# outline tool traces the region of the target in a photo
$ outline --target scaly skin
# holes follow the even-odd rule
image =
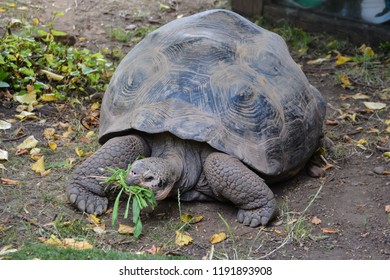
[[[260,225],[266,225],[273,216],[275,212],[276,205],[276,201],[272,192],[262,179],[255,173],[248,168],[240,161],[237,158],[221,153],[214,152],[207,157],[204,165],[204,169],[209,186],[217,199],[231,201],[239,210],[237,216],[239,222],[251,227],[256,227]]]
[[[70,202],[76,206],[79,210],[94,214],[100,215],[107,210],[108,202],[100,177],[109,175],[107,171],[107,167],[116,168],[127,169],[128,164],[133,162],[139,156],[149,156],[150,152],[147,144],[141,137],[133,135],[116,137],[109,140],[97,151],[90,157],[83,162],[74,172],[72,178],[66,188],[67,194]]]

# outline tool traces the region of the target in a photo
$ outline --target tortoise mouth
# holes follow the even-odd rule
[[[171,191],[173,186],[171,187],[167,186],[166,188],[162,189],[155,190],[154,193],[156,201],[161,201],[168,197]]]

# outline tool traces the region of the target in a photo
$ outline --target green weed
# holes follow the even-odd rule
[[[113,174],[105,179],[105,183],[109,184],[109,187],[115,190],[119,188],[119,192],[117,196],[113,207],[112,220],[112,225],[114,226],[116,222],[118,216],[120,199],[124,191],[128,196],[124,217],[126,220],[128,217],[131,204],[132,206],[132,220],[134,224],[134,236],[137,240],[142,231],[142,225],[140,217],[140,213],[142,209],[149,207],[154,209],[157,204],[154,195],[152,191],[139,186],[128,186],[126,183],[126,176],[128,172],[131,168],[131,165],[129,165],[127,170],[121,169],[114,170],[116,169],[109,168],[109,172]]]

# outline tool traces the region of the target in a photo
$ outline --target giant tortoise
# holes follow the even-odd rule
[[[180,198],[185,201],[228,201],[238,208],[237,220],[252,227],[266,224],[274,214],[276,207],[274,195],[267,184],[289,178],[301,170],[318,147],[322,133],[322,126],[326,108],[324,100],[319,91],[310,84],[298,65],[294,62],[283,39],[279,36],[256,25],[234,12],[219,9],[204,12],[172,21],[151,33],[130,51],[116,69],[102,100],[99,139],[102,147],[76,169],[66,189],[70,202],[88,213],[103,214],[107,209],[108,201],[104,187],[97,177],[107,174],[107,167],[126,169],[129,163],[133,163],[126,179],[128,184],[137,185],[153,190],[157,201],[176,194],[180,190]]]

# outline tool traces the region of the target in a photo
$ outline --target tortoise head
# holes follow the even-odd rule
[[[175,178],[176,178],[168,161],[164,159],[155,157],[151,157],[138,160],[133,163],[131,168],[128,173],[126,179],[126,183],[129,185],[135,185],[140,186],[153,191],[156,200],[160,201],[166,198],[170,193],[175,183]]]

